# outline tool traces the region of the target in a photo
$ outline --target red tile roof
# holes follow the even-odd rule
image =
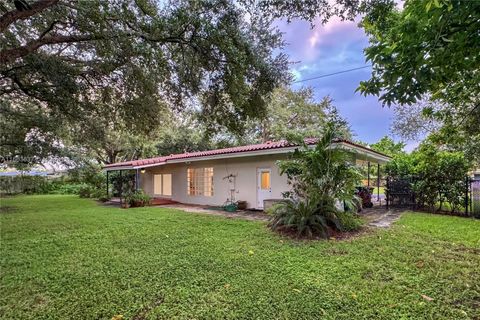
[[[278,149],[297,146],[296,145],[285,140],[270,142],[265,143],[234,147],[212,150],[178,154],[172,154],[168,156],[163,156],[152,158],[135,160],[110,164],[106,165],[105,168],[118,167],[138,167],[159,164],[163,164],[171,160],[185,159],[210,156],[217,155],[238,153],[274,149]],[[388,156],[365,147],[351,142],[347,140],[336,140],[337,143],[342,142],[376,153],[380,155],[388,157]],[[318,140],[314,138],[308,138],[304,140],[307,145],[314,145]]]

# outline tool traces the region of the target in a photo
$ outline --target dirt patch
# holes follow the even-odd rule
[[[132,319],[135,320],[144,320],[150,311],[157,307],[161,304],[163,303],[164,299],[163,297],[157,297],[156,299],[149,304],[145,306],[135,315],[134,315]]]
[[[362,227],[361,230],[344,232],[336,230],[332,228],[328,228],[328,235],[326,239],[320,235],[313,235],[312,237],[302,236],[298,236],[297,231],[292,228],[282,228],[272,232],[274,232],[282,236],[293,240],[300,241],[304,241],[331,240],[335,240],[339,241],[355,239],[368,233],[372,230],[366,227]]]
[[[9,214],[14,213],[18,210],[14,207],[8,206],[0,206],[0,214]]]

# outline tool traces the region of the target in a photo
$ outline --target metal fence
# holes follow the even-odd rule
[[[396,208],[422,209],[421,201],[419,201],[419,196],[415,191],[415,185],[420,179],[414,176],[409,177],[404,177],[400,178],[396,177],[387,177],[385,193],[386,197],[386,204],[387,208],[391,207]],[[464,181],[458,181],[458,185],[462,185],[463,190],[461,194],[461,206],[454,207],[444,211],[445,212],[454,213],[468,216],[472,216],[480,218],[480,179],[474,179],[467,176]],[[437,194],[441,195],[447,193],[448,191],[439,190]]]

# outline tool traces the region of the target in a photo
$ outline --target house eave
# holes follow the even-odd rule
[[[349,151],[361,156],[366,160],[372,162],[378,163],[379,164],[383,164],[387,163],[391,161],[391,157],[386,156],[374,151],[375,150],[369,150],[366,148],[361,148],[349,143],[343,142],[337,142],[332,145],[333,146],[337,148],[340,148]]]
[[[238,158],[261,156],[266,155],[287,154],[293,152],[302,146],[291,146],[287,147],[277,148],[231,153],[221,153],[213,155],[192,157],[187,157],[175,159],[176,158],[168,159],[168,157],[161,162],[147,164],[134,166],[132,165],[127,165],[108,167],[104,168],[105,171],[128,170],[132,170],[162,166],[167,164],[182,163],[188,163],[202,161]],[[331,147],[340,148],[360,156],[365,160],[381,164],[389,162],[391,158],[364,147],[357,146],[354,144],[341,141],[333,143]],[[315,148],[315,144],[310,144],[307,148]]]
[[[233,153],[229,154],[222,154],[207,156],[201,156],[197,157],[176,159],[168,160],[162,164],[181,163],[188,163],[192,162],[213,160],[224,159],[236,158],[258,156],[265,155],[284,154],[293,152],[300,147],[298,146],[294,146],[292,147],[287,147],[275,149],[244,152]],[[140,167],[146,167],[145,165]],[[161,163],[157,165],[162,165]]]
[[[115,166],[113,167],[104,167],[103,170],[106,171],[115,171],[128,170],[132,170],[135,168],[132,166]]]

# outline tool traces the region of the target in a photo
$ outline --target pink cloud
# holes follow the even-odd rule
[[[308,22],[297,20],[289,24],[280,21],[279,26],[284,33],[284,39],[287,44],[287,49],[292,60],[304,63],[310,63],[315,61],[320,58],[328,58],[331,48],[340,48],[345,47],[353,42],[364,41],[366,40],[363,30],[357,26],[358,21],[342,21],[340,18],[334,17],[327,23],[322,25],[320,21],[316,21],[312,29]]]
[[[340,46],[344,43],[348,43],[365,39],[365,35],[362,29],[358,28],[358,21],[343,21],[337,17],[333,17],[323,26],[319,21],[312,30],[311,28],[307,41],[307,43],[303,45],[304,62],[309,62],[317,59],[323,52],[325,48],[330,48],[334,46]]]

